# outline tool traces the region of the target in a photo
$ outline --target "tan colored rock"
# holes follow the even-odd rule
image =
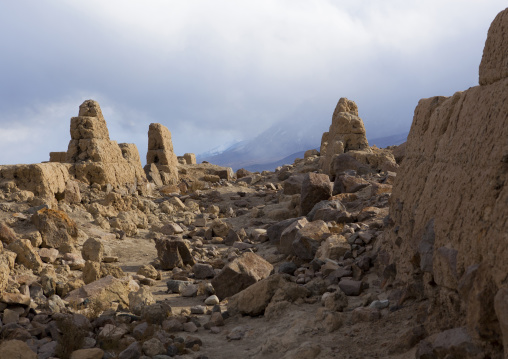
[[[99,348],[91,348],[89,349],[80,349],[75,351],[71,353],[70,359],[102,359],[104,354],[103,350]]]
[[[138,269],[137,274],[142,275],[148,278],[155,279],[153,280],[160,279],[160,274],[153,266],[148,264],[149,265],[143,265]]]
[[[145,287],[141,287],[137,292],[130,292],[128,296],[129,298],[129,308],[131,312],[137,315],[140,315],[143,308],[144,307],[155,303],[155,301],[150,290]]]
[[[77,289],[72,291],[65,299],[65,301],[78,303],[87,298],[96,298],[105,303],[117,302],[127,307],[129,303],[127,285],[122,281],[111,276],[107,276]]]
[[[351,249],[351,247],[344,236],[340,235],[330,235],[326,240],[322,242],[316,253],[315,257],[324,261],[325,259],[339,260],[345,253]]]
[[[305,151],[304,156],[305,159],[315,156],[319,156],[320,154],[318,150],[314,149],[310,149],[310,150]]]
[[[39,255],[42,261],[46,263],[51,263],[55,262],[57,258],[59,253],[57,249],[53,248],[40,248],[38,252]]]
[[[55,194],[64,192],[66,188],[66,184],[71,178],[69,171],[70,165],[59,163],[39,163],[41,164],[19,165],[12,165],[0,166],[0,181],[5,180],[13,180],[16,185],[19,189],[30,191],[36,196],[41,197],[49,202],[55,202]]]
[[[330,233],[329,229],[325,222],[321,220],[317,220],[306,224],[304,227],[297,231],[295,238],[292,244],[293,251],[297,257],[306,260],[311,260],[315,257],[316,252],[325,236]]]
[[[70,204],[76,204],[80,203],[82,199],[78,183],[75,181],[68,181],[65,188],[64,197],[65,201]]]
[[[301,196],[300,201],[300,211],[301,215],[307,215],[311,211],[315,204],[323,200],[327,200],[331,197],[332,193],[332,185],[327,174],[308,173],[302,182]]]
[[[221,300],[237,293],[255,283],[269,276],[273,269],[273,266],[268,262],[259,256],[253,253],[248,252],[243,254],[232,262],[225,266],[221,271],[211,282],[216,292],[216,294]]]
[[[20,340],[8,340],[0,344],[0,357],[8,359],[37,359],[37,354],[33,351],[30,348],[26,343]]]
[[[50,157],[49,162],[52,162],[65,163],[66,161],[67,152],[50,152]]]
[[[83,259],[97,262],[101,262],[104,256],[104,245],[100,239],[90,237],[84,242],[83,247],[81,252]]]
[[[35,213],[32,217],[32,221],[36,227],[40,232],[42,236],[43,245],[49,247],[56,248],[58,249],[62,245],[75,243],[78,235],[78,229],[75,222],[63,211],[45,208],[43,208]]]
[[[457,92],[451,97],[436,97],[420,100],[415,110],[413,122],[406,146],[406,155],[397,174],[390,202],[390,218],[394,225],[387,232],[392,254],[390,262],[396,266],[397,279],[402,283],[421,286],[434,303],[428,323],[433,326],[448,326],[455,321],[459,324],[466,317],[470,334],[488,340],[497,341],[501,334],[490,318],[494,318],[494,296],[505,283],[508,270],[508,205],[508,77],[486,81],[484,85],[473,87],[463,92]],[[508,36],[491,39],[492,34],[499,35],[498,30],[506,27],[507,9],[494,20],[485,46],[481,76],[488,78],[487,63],[493,69],[499,69],[494,60],[505,57],[508,44]],[[467,287],[468,267],[480,265],[476,278]],[[433,281],[437,286],[426,286]],[[422,278],[416,284],[415,278]]]
[[[396,163],[400,165],[402,162],[405,156],[406,150],[406,146],[407,142],[405,142],[395,147],[392,151],[394,158],[396,161]]]
[[[101,278],[101,266],[99,262],[95,262],[93,261],[87,260],[82,271],[82,278],[85,284],[88,284],[98,280]]]
[[[496,16],[489,29],[487,39],[485,45],[481,62],[479,69],[479,81],[480,85],[488,85],[500,80],[508,77],[508,43],[506,39],[508,38],[508,9],[505,9]]]
[[[0,223],[0,240],[3,244],[7,245],[13,242],[17,239],[17,236],[15,232],[9,227],[4,223]]]
[[[118,265],[111,263],[101,263],[100,266],[100,275],[101,277],[112,276],[119,279],[125,277],[125,273],[123,271]]]
[[[308,224],[308,220],[304,217],[297,220],[289,220],[281,222],[282,226],[286,226],[281,232],[279,241],[276,241],[277,247],[279,252],[285,254],[294,255],[293,243],[296,238],[298,231],[306,225]],[[269,237],[273,235],[272,233],[269,233]],[[278,237],[280,235],[275,235]]]
[[[170,270],[176,267],[181,267],[185,265],[193,266],[195,262],[190,250],[188,242],[176,236],[172,236],[170,237],[161,239],[157,239],[155,244],[160,262],[161,262],[161,268],[165,270]]]
[[[3,292],[7,286],[10,272],[14,265],[16,254],[10,251],[2,250],[0,253],[0,292]],[[12,255],[8,255],[9,252]]]
[[[145,169],[152,163],[156,165],[161,175],[164,185],[174,184],[178,184],[178,171],[177,167],[178,163],[177,158],[173,150],[173,145],[171,139],[171,132],[163,125],[157,123],[153,123],[149,125],[148,140],[147,165]]]
[[[269,303],[274,299],[274,301],[292,301],[309,296],[310,292],[309,290],[292,282],[285,276],[280,274],[276,274],[262,280],[250,286],[231,297],[228,301],[228,311],[235,313],[240,313],[244,315],[257,316],[263,314]]]
[[[183,157],[184,157],[186,164],[193,165],[191,164],[196,164],[196,157],[194,153],[185,153]]]
[[[122,155],[126,161],[130,163],[132,165],[137,167],[141,167],[141,162],[139,152],[136,145],[132,143],[120,143],[119,146],[122,152]]]
[[[36,273],[39,273],[43,267],[43,263],[39,255],[36,250],[32,247],[31,242],[27,239],[18,239],[10,244],[7,248],[11,251],[17,254],[16,262],[21,264],[25,266],[26,268],[31,269]]]
[[[398,168],[398,164],[396,162],[393,154],[391,150],[387,149],[380,149],[374,146],[372,147],[358,151],[350,151],[347,153],[355,158],[360,162],[368,166],[377,171],[391,171],[395,172]]]

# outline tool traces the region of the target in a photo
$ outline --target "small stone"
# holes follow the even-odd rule
[[[53,248],[40,248],[38,253],[42,261],[46,263],[54,263],[57,258],[59,253],[57,249]]]
[[[219,312],[213,312],[211,316],[209,321],[207,324],[207,325],[209,328],[213,327],[217,327],[224,326],[224,319],[221,313]]]
[[[352,313],[352,322],[356,324],[356,323],[363,322],[372,322],[378,320],[380,317],[380,312],[376,309],[372,308],[360,307],[355,309],[354,309]]]
[[[191,307],[191,314],[205,314],[206,310],[206,307],[201,305],[197,306]]]
[[[389,305],[389,300],[373,300],[369,306],[370,308],[374,308],[380,310],[388,307]]]
[[[243,250],[249,249],[254,247],[254,245],[248,243],[240,242],[236,242],[232,244],[233,248],[236,248],[240,250],[241,251],[245,251]]]
[[[219,304],[219,299],[216,295],[212,295],[207,298],[206,298],[204,303],[209,306],[211,306]]]
[[[246,328],[242,326],[238,326],[238,327],[233,328],[227,336],[227,339],[232,340],[241,340],[244,336],[247,330]]]
[[[143,343],[142,345],[142,349],[144,354],[150,357],[161,354],[165,353],[166,351],[164,346],[159,339],[155,338],[151,338]]]
[[[298,267],[295,263],[291,262],[284,262],[280,264],[278,271],[280,273],[284,273],[288,274],[293,275],[294,273],[298,268]]]
[[[196,263],[193,267],[192,269],[196,279],[207,279],[212,278],[215,276],[215,272],[213,268],[210,264]]]
[[[102,261],[105,263],[109,263],[118,262],[119,260],[117,256],[104,256]]]
[[[347,297],[344,293],[340,291],[334,292],[327,292],[322,295],[321,301],[323,306],[330,311],[339,312],[343,311],[347,307],[348,303]]]
[[[171,357],[178,355],[179,351],[177,346],[173,344],[168,346],[166,354]]]
[[[192,284],[191,284],[187,286],[182,290],[181,295],[184,297],[194,297],[196,296],[198,291],[198,287],[196,285]]]
[[[185,332],[189,332],[194,333],[192,332],[197,332],[198,330],[197,326],[192,322],[188,322],[183,324],[183,329]]]
[[[118,359],[138,359],[142,355],[140,343],[136,342],[134,342],[131,344],[123,351],[118,355]]]
[[[342,314],[336,312],[332,312],[327,314],[323,322],[326,331],[330,333],[335,331],[340,328],[343,324],[344,320]]]
[[[358,296],[361,294],[362,288],[362,282],[348,279],[342,279],[339,283],[339,287],[346,295],[351,296]]]
[[[183,331],[183,324],[179,321],[175,319],[168,319],[170,320],[166,320],[162,323],[162,327],[165,331],[172,332],[178,332]]]
[[[137,273],[138,275],[142,275],[148,278],[155,280],[160,279],[160,273],[151,265],[143,265],[138,269]]]
[[[18,323],[19,319],[19,313],[13,310],[7,309],[5,309],[3,315],[3,324],[5,325],[13,323]]]
[[[184,343],[187,348],[191,348],[196,345],[199,347],[202,346],[202,342],[200,338],[192,336],[187,336]]]
[[[71,353],[70,359],[102,359],[104,354],[103,350],[99,348],[89,348],[87,349],[80,349],[75,351]]]
[[[180,294],[186,286],[190,285],[191,283],[187,281],[175,280],[168,280],[167,283],[168,292],[171,293],[175,293]]]

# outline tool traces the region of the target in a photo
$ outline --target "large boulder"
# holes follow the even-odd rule
[[[502,334],[496,319],[494,299],[498,290],[506,286],[506,274],[508,270],[508,137],[508,97],[507,47],[508,8],[496,17],[490,28],[480,69],[480,85],[447,97],[436,97],[420,100],[415,110],[413,122],[406,146],[406,152],[395,182],[390,202],[390,214],[391,228],[386,232],[390,246],[391,264],[396,267],[396,280],[414,288],[419,285],[434,304],[428,318],[428,326],[441,329],[463,323],[465,317],[469,332],[473,337],[499,343]]]
[[[71,291],[65,298],[66,301],[72,303],[81,303],[87,298],[96,299],[104,303],[108,303],[117,302],[125,307],[129,307],[129,291],[127,285],[123,281],[113,277],[114,276],[107,276],[75,290]]]
[[[304,287],[290,281],[287,275],[277,274],[268,277],[252,285],[231,297],[228,302],[228,310],[232,313],[240,313],[244,315],[257,316],[263,314],[266,308],[274,298],[275,301],[288,301],[292,302],[297,299],[306,297],[310,295],[310,291]]]
[[[20,340],[7,340],[0,344],[0,354],[2,358],[15,359],[36,359],[37,355],[26,343]]]
[[[188,243],[179,237],[175,236],[171,236],[167,238],[157,239],[155,244],[162,269],[166,270],[170,270],[176,267],[183,267],[184,265],[188,265],[192,266],[196,263],[194,258],[191,253]]]
[[[43,263],[39,255],[32,245],[29,239],[17,239],[8,246],[7,248],[11,251],[17,254],[16,262],[21,264],[25,266],[26,268],[31,269],[36,273],[39,273],[43,267]]]
[[[330,166],[330,174],[332,178],[336,178],[341,175],[348,171],[354,171],[360,175],[364,175],[372,172],[372,168],[367,165],[362,163],[349,153],[345,153],[336,155],[332,158]]]
[[[47,247],[58,248],[65,244],[75,244],[78,234],[78,229],[76,223],[63,211],[46,208],[43,208],[35,213],[32,217],[32,221],[41,234],[42,236],[42,244]]]
[[[289,218],[271,225],[267,229],[267,235],[271,243],[278,245],[280,241],[281,237],[282,234],[285,229],[295,221],[298,219],[296,218]]]
[[[301,192],[302,184],[304,180],[305,176],[305,174],[301,173],[297,173],[292,175],[283,182],[284,191],[283,189],[284,196],[285,195],[289,195],[300,194]]]
[[[332,185],[327,174],[308,173],[305,177],[302,183],[301,196],[300,201],[300,205],[301,215],[307,215],[311,211],[315,204],[323,200],[327,200],[331,197],[332,193]]]
[[[104,246],[101,240],[96,238],[90,237],[84,242],[82,250],[82,255],[83,259],[97,262],[101,262],[104,256]]]
[[[269,276],[273,269],[273,266],[268,262],[259,256],[250,252],[248,252],[243,254],[232,262],[225,266],[221,271],[211,282],[215,290],[216,294],[221,300],[237,293],[255,283]]]
[[[322,241],[328,236],[330,232],[325,222],[321,220],[319,220],[312,222],[308,223],[302,228],[298,230],[296,234],[295,239],[292,244],[293,251],[297,257],[309,261],[313,259]]]
[[[294,255],[293,244],[295,240],[299,230],[308,224],[307,218],[303,217],[289,222],[289,225],[286,226],[280,235],[277,244],[278,251],[283,254]]]

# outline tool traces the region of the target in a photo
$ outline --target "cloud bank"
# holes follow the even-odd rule
[[[200,153],[228,142],[253,138],[280,121],[317,138],[328,128],[335,105],[341,96],[357,101],[369,137],[379,137],[409,130],[416,101],[423,97],[449,95],[477,84],[477,73],[488,28],[497,13],[506,7],[505,1],[496,0],[474,1],[431,0],[424,2],[391,0],[383,1],[271,0],[243,1],[168,1],[98,0],[76,1],[52,0],[42,2],[29,0],[4,3],[0,12],[0,27],[3,37],[0,65],[0,164],[41,162],[49,158],[49,152],[67,150],[70,117],[75,116],[82,101],[91,98],[100,102],[113,140],[136,143],[143,159],[146,152],[148,125],[152,122],[162,123],[172,131],[175,151]]]

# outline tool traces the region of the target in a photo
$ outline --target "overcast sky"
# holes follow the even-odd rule
[[[136,143],[143,161],[146,155],[148,125],[153,122],[163,123],[172,132],[175,151],[179,155],[188,152],[200,153],[227,142],[252,138],[279,121],[307,131],[317,138],[330,126],[332,114],[339,97],[347,97],[356,102],[370,138],[385,136],[409,130],[415,106],[420,98],[453,93],[477,85],[479,65],[488,28],[495,16],[506,7],[506,0],[348,0],[257,0],[253,1],[167,0],[0,0],[0,164],[33,163],[49,160],[49,151],[66,151],[69,140],[70,117],[77,116],[79,104],[90,98],[99,101],[113,140]]]

